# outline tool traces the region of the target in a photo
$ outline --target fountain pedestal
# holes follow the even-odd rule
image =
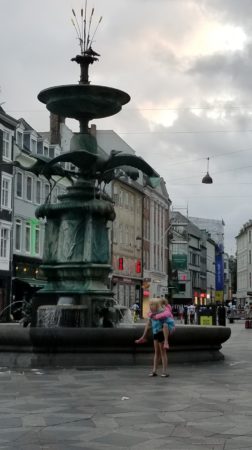
[[[112,221],[115,216],[113,204],[109,197],[95,188],[94,183],[79,179],[75,184],[67,189],[67,193],[59,198],[59,203],[42,205],[36,212],[37,218],[46,217],[44,254],[43,263],[41,267],[47,279],[47,284],[36,296],[41,299],[41,304],[45,304],[46,298],[50,298],[53,304],[64,304],[64,297],[72,299],[72,309],[81,305],[86,308],[86,317],[82,326],[99,326],[101,313],[105,306],[113,307],[113,292],[108,288],[108,276],[111,271],[109,244],[107,226],[108,220]]]

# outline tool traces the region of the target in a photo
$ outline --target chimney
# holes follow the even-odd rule
[[[50,115],[50,143],[54,145],[57,144],[61,144],[60,128],[60,124],[63,123],[65,123],[65,118],[56,114],[52,113]]]

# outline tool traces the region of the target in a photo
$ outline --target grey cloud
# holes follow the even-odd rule
[[[199,3],[202,8],[203,14],[212,13],[214,17],[219,19],[237,24],[247,28],[251,30],[252,24],[252,4],[251,0],[203,0],[196,0],[196,3]]]
[[[252,80],[251,76],[252,70],[252,45],[250,42],[243,51],[227,52],[217,53],[196,58],[192,63],[190,69],[186,72],[193,77],[197,77],[198,81],[201,82],[204,87],[208,86],[210,92],[214,90],[218,91],[224,87],[228,90],[234,89],[241,92],[245,91],[250,94],[252,86]]]
[[[252,153],[239,153],[210,160],[210,170],[213,174],[214,182],[213,186],[203,186],[200,181],[206,170],[206,157],[250,147],[249,133],[215,133],[216,130],[245,129],[250,126],[250,117],[247,110],[226,109],[225,119],[207,117],[207,109],[198,117],[187,108],[196,105],[208,108],[207,98],[221,92],[232,92],[235,104],[250,101],[251,46],[243,53],[215,55],[205,58],[198,58],[192,61],[190,72],[184,72],[185,60],[179,58],[174,49],[183,47],[191,33],[197,28],[200,0],[187,1],[95,0],[95,16],[103,15],[103,19],[94,44],[94,49],[101,53],[101,60],[90,69],[92,83],[109,85],[123,89],[131,95],[133,101],[117,116],[96,122],[99,129],[114,129],[130,145],[154,167],[166,180],[168,189],[175,206],[189,204],[190,215],[223,218],[227,223],[227,233],[230,238],[249,217],[247,194],[248,186],[237,183],[251,181]],[[5,101],[9,112],[16,117],[23,115],[36,130],[47,130],[49,125],[48,112],[36,99],[39,91],[49,86],[77,82],[80,68],[69,60],[78,53],[78,44],[70,21],[71,6],[80,8],[81,2],[76,0],[54,0],[16,2],[13,9],[14,0],[1,0],[0,34],[0,49],[2,61],[0,79],[1,101]],[[224,24],[242,22],[244,15],[244,26],[250,29],[252,1],[246,2],[246,11],[236,11],[236,4],[242,9],[239,0],[209,0],[201,3],[206,19],[215,17]],[[155,108],[178,106],[178,117],[172,127],[155,126],[145,118],[142,109],[147,102]],[[228,171],[230,169],[247,165],[246,170]],[[170,133],[170,131],[184,131],[197,131],[194,133]],[[211,133],[197,133],[208,129]],[[78,128],[77,122],[70,125]]]

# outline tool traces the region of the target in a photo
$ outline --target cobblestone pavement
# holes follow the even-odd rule
[[[224,346],[225,361],[208,363],[174,365],[170,366],[170,378],[148,378],[148,367],[117,368],[98,370],[81,370],[75,369],[10,371],[6,368],[0,368],[0,449],[35,450],[39,449],[62,450],[87,449],[104,449],[119,450],[123,449],[140,450],[167,449],[172,450],[242,450],[252,449],[252,330],[245,330],[244,323],[232,324],[232,337]]]

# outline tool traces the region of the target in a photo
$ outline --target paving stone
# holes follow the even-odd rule
[[[101,442],[110,445],[116,446],[120,446],[126,448],[128,448],[134,445],[142,443],[148,440],[148,438],[145,439],[141,437],[139,437],[128,435],[117,433],[113,433],[100,438],[95,439],[92,441],[97,442]]]
[[[106,368],[97,370],[62,369],[10,370],[0,368],[0,449],[17,450],[69,450],[81,448],[85,450],[153,450],[157,449],[186,450],[252,450],[252,392],[251,388],[252,366],[251,355],[252,341],[252,330],[245,330],[243,323],[232,325],[232,338],[223,345],[224,361],[198,364],[180,364],[170,366],[170,377],[168,381],[160,378],[149,379],[147,367]]]

